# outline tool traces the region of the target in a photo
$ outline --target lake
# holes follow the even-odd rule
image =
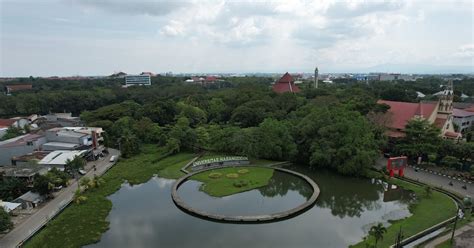
[[[146,183],[133,186],[124,183],[121,189],[109,197],[114,204],[109,216],[110,228],[102,237],[100,242],[88,247],[96,247],[219,247],[346,247],[362,240],[371,226],[379,222],[387,224],[389,220],[402,218],[410,215],[408,206],[411,196],[408,191],[401,190],[376,180],[344,177],[330,171],[311,170],[303,166],[292,166],[288,168],[309,176],[317,183],[321,191],[315,205],[307,211],[293,218],[278,222],[262,224],[233,224],[212,222],[188,215],[176,207],[172,201],[170,193],[174,180],[155,177]],[[221,198],[215,198],[199,191],[200,182],[188,181],[180,187],[179,193],[189,206],[217,214],[238,215],[251,215],[283,211],[301,204],[311,195],[312,191],[306,183],[291,175],[275,172],[268,185],[264,187]]]

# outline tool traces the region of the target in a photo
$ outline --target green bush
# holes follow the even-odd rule
[[[214,179],[220,178],[222,175],[222,173],[217,172],[213,172],[209,174],[208,177]]]
[[[229,178],[238,178],[239,176],[239,174],[235,173],[230,173],[226,174],[226,177]]]
[[[240,188],[243,187],[247,186],[249,184],[247,180],[239,180],[237,181],[236,181],[233,183],[234,187]]]

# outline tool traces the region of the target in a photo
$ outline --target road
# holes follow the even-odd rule
[[[69,204],[72,201],[74,194],[78,187],[77,179],[69,186],[60,191],[60,193],[54,198],[41,207],[42,208],[22,222],[7,234],[0,240],[0,247],[5,248],[12,248],[17,247],[30,237],[33,234],[42,227],[63,208]],[[90,169],[85,176],[89,177],[93,177],[95,174],[99,176],[106,172],[114,163],[109,162],[111,156],[119,157],[120,153],[118,150],[108,148],[109,154],[104,159],[92,162],[92,163],[96,165],[97,170]]]
[[[463,196],[469,196],[474,197],[474,184],[470,184],[465,182],[450,178],[446,176],[439,175],[425,171],[420,170],[416,171],[411,167],[406,167],[404,171],[404,176],[411,179],[420,181],[421,182],[435,186],[442,187],[442,188],[452,192],[457,193]],[[387,159],[382,157],[376,161],[376,168],[382,169],[386,167]],[[466,184],[467,190],[462,188]],[[453,185],[451,186],[449,185],[450,181]]]
[[[456,246],[452,246],[455,247],[465,248],[472,247],[474,240],[474,222],[471,222],[460,228],[455,231],[455,236],[454,238]],[[448,240],[450,240],[452,234],[450,233],[449,233],[445,235],[437,238],[428,243],[425,247],[426,248],[434,248],[438,245]]]

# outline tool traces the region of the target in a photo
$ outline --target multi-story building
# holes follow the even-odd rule
[[[35,151],[41,150],[42,145],[46,143],[47,139],[43,135],[35,134],[28,134],[20,136],[14,138],[3,141],[0,142],[0,166],[5,165],[12,165],[11,159],[14,157],[20,156],[31,153]]]
[[[138,85],[150,86],[151,84],[151,79],[150,75],[128,75],[126,76],[125,77],[125,87],[133,86]]]
[[[471,128],[474,124],[474,112],[472,112],[460,109],[453,109],[453,123],[455,123],[459,132],[463,133]]]

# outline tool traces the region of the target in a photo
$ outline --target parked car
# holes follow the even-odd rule
[[[111,156],[109,162],[115,162],[116,158],[116,156]]]
[[[79,174],[84,175],[87,173],[85,170],[80,169],[79,171],[78,169]]]

